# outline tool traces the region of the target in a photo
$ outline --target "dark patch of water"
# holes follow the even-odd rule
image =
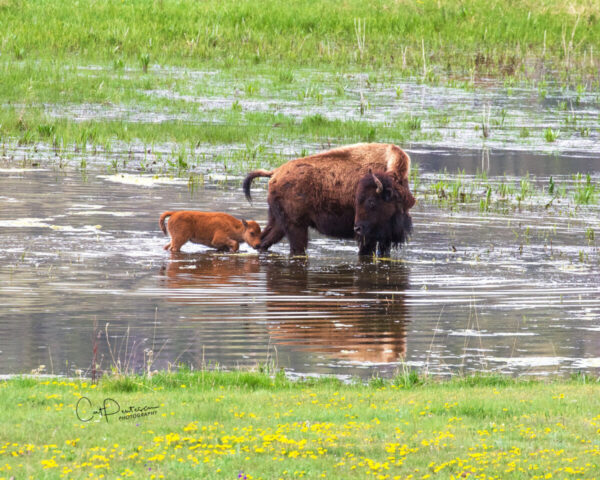
[[[522,177],[528,174],[538,177],[545,177],[562,175],[585,174],[600,174],[600,163],[596,154],[586,152],[554,154],[543,153],[532,149],[528,151],[520,151],[496,149],[473,149],[443,148],[439,147],[429,148],[415,147],[409,150],[413,162],[417,163],[423,172],[437,172],[446,170],[451,173],[455,173],[461,170],[470,175],[483,172],[490,176],[506,176]]]

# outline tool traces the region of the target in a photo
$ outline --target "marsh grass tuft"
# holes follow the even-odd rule
[[[150,60],[150,54],[148,53],[143,53],[142,55],[141,53],[139,58],[143,73],[147,73],[148,71]]]
[[[593,183],[589,174],[585,175],[585,180],[580,172],[574,177],[575,184],[575,188],[573,195],[574,202],[579,205],[588,205],[594,203],[596,203],[598,194],[598,189],[597,185]]]
[[[546,128],[544,131],[544,138],[547,142],[551,143],[556,141],[560,134],[560,130],[554,130],[550,128]]]

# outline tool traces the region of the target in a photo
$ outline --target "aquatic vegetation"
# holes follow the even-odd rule
[[[517,196],[518,203],[520,203],[530,197],[532,192],[532,187],[531,183],[529,179],[529,174],[520,179],[520,190]]]
[[[136,1],[126,4],[87,2],[79,9],[64,0],[52,5],[32,4],[19,8],[9,3],[3,10],[6,28],[13,33],[5,39],[4,49],[14,60],[23,61],[37,57],[44,52],[60,59],[74,55],[93,62],[116,62],[148,64],[148,57],[158,64],[170,63],[187,65],[210,62],[225,66],[239,62],[251,65],[266,63],[291,65],[362,64],[392,67],[433,80],[439,70],[482,75],[496,74],[510,79],[517,75],[536,75],[529,66],[540,62],[553,63],[565,73],[594,71],[597,63],[593,50],[596,43],[599,20],[592,4],[577,3],[577,17],[559,0],[551,0],[549,4],[509,4],[496,0],[484,6],[473,0],[463,3],[452,1],[441,5],[432,0],[409,6],[390,5],[385,11],[374,10],[355,0],[342,6],[332,2],[325,2],[322,7],[328,12],[327,21],[322,21],[323,14],[306,1],[290,4],[276,0],[271,0],[257,8],[252,2],[225,2],[201,4],[187,0],[179,3],[163,2],[149,7],[143,2]],[[403,25],[402,42],[390,42],[397,34],[398,25]],[[46,19],[43,26],[34,22],[35,17]],[[128,29],[129,25],[139,25],[135,30]],[[583,18],[586,28],[578,26]]]
[[[581,174],[575,175],[575,189],[573,193],[573,198],[576,204],[581,205],[586,205],[596,203],[599,190],[596,184],[593,183],[589,174],[586,175],[584,180]]]
[[[556,141],[560,134],[560,130],[555,130],[550,128],[546,128],[544,131],[544,139],[548,142],[554,142]]]
[[[410,115],[407,119],[402,121],[401,124],[402,128],[406,129],[407,130],[420,130],[421,128],[421,120],[422,119],[417,116]]]
[[[586,240],[590,243],[594,241],[595,239],[595,232],[593,228],[591,227],[587,227],[585,233]]]
[[[559,184],[551,175],[546,186],[528,175],[519,178],[517,186],[514,181],[504,178],[500,179],[496,178],[490,179],[485,175],[481,174],[466,176],[464,171],[459,170],[456,174],[444,173],[424,178],[416,177],[417,182],[413,189],[421,201],[427,201],[456,208],[467,209],[476,204],[480,212],[487,212],[493,210],[504,211],[508,208],[548,209],[558,199],[570,199],[573,205],[598,205],[600,188],[589,174],[584,175],[580,174],[574,175],[572,181],[562,180]]]

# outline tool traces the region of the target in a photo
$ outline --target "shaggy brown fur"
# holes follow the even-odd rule
[[[394,197],[395,202],[410,195],[410,200],[403,209],[406,216],[414,201],[407,186],[410,167],[410,157],[400,148],[391,144],[355,144],[290,161],[272,171],[258,170],[249,173],[242,186],[247,197],[250,201],[250,186],[255,177],[270,177],[268,188],[269,220],[262,234],[259,248],[264,251],[287,235],[292,255],[304,255],[308,240],[308,227],[314,228],[325,235],[340,238],[355,238],[354,227],[357,183],[372,171],[385,172],[399,194]],[[363,239],[360,254],[369,254],[374,252],[377,240]]]
[[[237,252],[241,242],[246,242],[255,249],[259,246],[261,230],[259,225],[254,221],[240,220],[228,214],[224,213],[189,211],[167,211],[160,216],[159,225],[164,234],[168,232],[171,237],[171,241],[165,245],[163,249],[179,252],[182,246],[189,241],[201,244],[224,251]],[[165,221],[169,216],[170,218],[166,226]]]

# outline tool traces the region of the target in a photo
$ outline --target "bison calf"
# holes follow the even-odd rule
[[[188,241],[205,245],[221,251],[237,252],[241,242],[246,242],[255,249],[260,245],[261,229],[257,222],[240,220],[226,213],[221,213],[190,211],[167,211],[160,216],[159,225],[164,234],[168,232],[171,237],[171,241],[165,245],[163,249],[179,252],[182,246]],[[170,216],[166,226],[164,221]]]
[[[412,222],[409,213],[415,202],[408,185],[410,158],[403,150],[393,144],[358,144],[338,148],[288,162],[272,171],[258,170],[249,173],[242,184],[247,200],[251,201],[250,186],[255,177],[270,177],[268,188],[268,223],[261,236],[259,250],[266,250],[285,236],[289,239],[291,255],[304,255],[308,241],[308,227],[314,228],[325,235],[338,238],[356,238],[359,242],[359,255],[388,255],[392,246],[396,246],[406,241],[412,228]]]

